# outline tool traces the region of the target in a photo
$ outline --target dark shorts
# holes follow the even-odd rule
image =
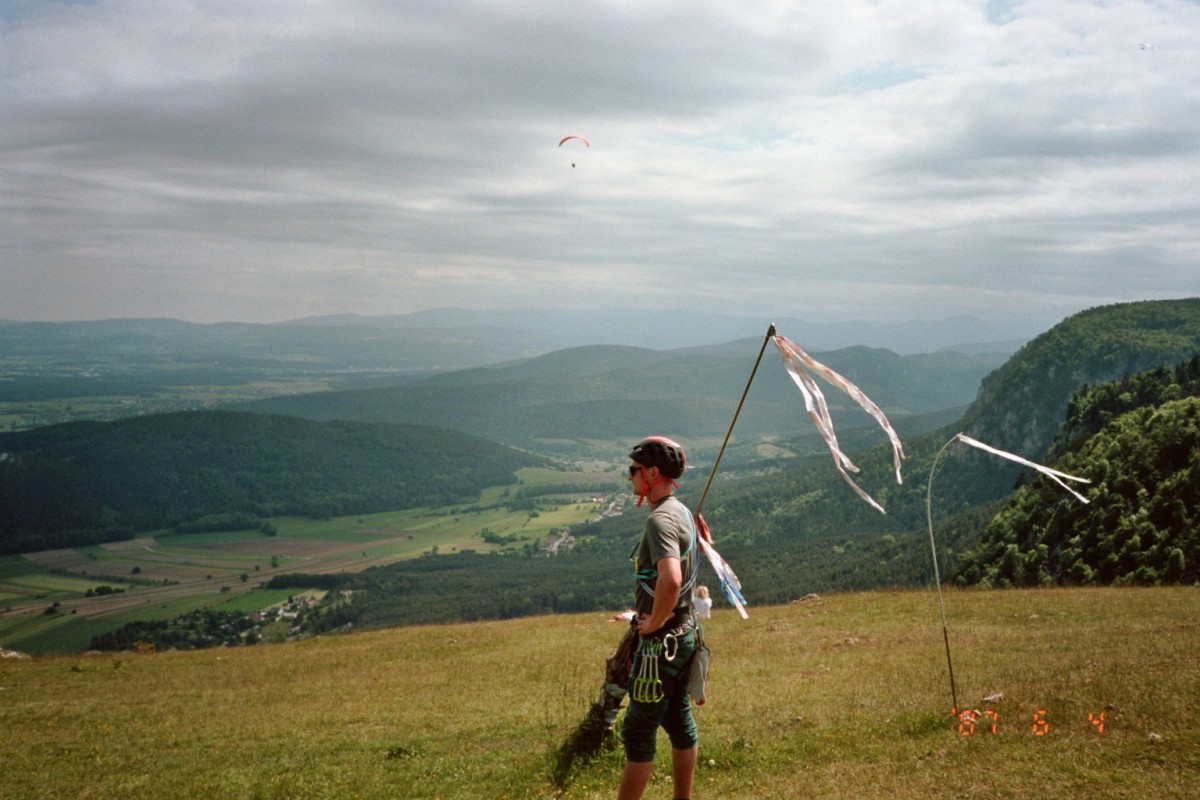
[[[669,661],[663,656],[659,656],[659,675],[663,685],[664,699],[651,703],[635,701],[631,692],[629,707],[622,724],[622,734],[627,760],[631,762],[652,762],[655,756],[657,731],[660,726],[666,731],[674,749],[690,749],[698,744],[697,730],[686,685],[686,670],[695,648],[695,629],[691,629],[677,637],[678,648],[674,658]],[[641,653],[639,648],[635,652],[630,681],[639,674]]]

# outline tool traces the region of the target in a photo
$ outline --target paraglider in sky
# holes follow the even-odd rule
[[[560,140],[558,146],[561,147],[567,142],[571,140],[577,140],[583,143],[584,147],[590,148],[590,143],[585,137],[576,135],[569,135]],[[572,162],[572,168],[576,166],[574,162]]]

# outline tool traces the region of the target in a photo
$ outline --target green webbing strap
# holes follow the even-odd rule
[[[638,583],[650,597],[654,597],[654,590],[646,581],[658,579],[658,572],[655,566],[637,568],[635,575]],[[688,577],[681,587],[680,592],[681,598],[685,591],[690,591],[695,585],[698,575],[699,558],[698,553],[692,556],[692,562]],[[698,535],[693,516],[689,510],[688,517],[691,534],[687,547],[680,556],[681,562],[686,559],[696,545]],[[640,545],[639,541],[631,554],[631,558],[635,557]]]

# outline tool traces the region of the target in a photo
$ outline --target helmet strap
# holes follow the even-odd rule
[[[642,477],[643,486],[641,491],[638,495],[638,499],[636,504],[639,508],[648,497],[651,490],[656,487],[664,483],[670,483],[673,489],[678,489],[679,485],[674,479],[670,479],[660,474],[660,478],[653,482],[648,482],[645,477],[645,473],[643,470]]]

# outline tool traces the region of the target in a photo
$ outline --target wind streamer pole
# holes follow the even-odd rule
[[[696,516],[700,515],[708,492],[717,471],[739,415],[757,371],[767,345],[776,334],[776,326],[772,323],[769,327],[734,414],[724,439],[695,510]]]
[[[776,333],[775,325],[771,323],[769,327],[724,439],[694,513],[698,534],[697,539],[699,547],[710,563],[718,580],[720,587],[728,600],[736,609],[743,619],[749,618],[745,609],[746,601],[741,591],[741,583],[737,576],[712,545],[711,533],[701,513],[703,505],[745,401],[768,343]]]

